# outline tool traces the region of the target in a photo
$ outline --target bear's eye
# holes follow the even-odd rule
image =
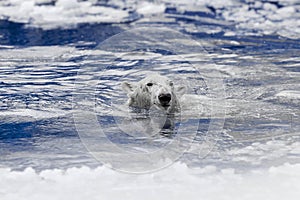
[[[146,85],[150,87],[153,86],[153,83],[147,83]]]
[[[169,85],[172,86],[173,86],[173,82],[170,82]]]

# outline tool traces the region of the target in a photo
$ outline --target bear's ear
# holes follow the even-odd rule
[[[126,82],[122,82],[122,87],[123,91],[127,92],[128,93],[132,93],[134,90],[134,85],[131,83],[124,81]]]
[[[186,91],[186,87],[184,86],[179,86],[175,88],[176,94],[179,98],[180,97],[184,95]]]

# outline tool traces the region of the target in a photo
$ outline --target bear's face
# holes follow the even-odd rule
[[[128,102],[129,106],[145,109],[149,109],[153,106],[157,107],[158,109],[163,110],[170,112],[176,111],[179,107],[178,96],[181,96],[185,92],[185,87],[178,87],[175,89],[173,82],[167,78],[158,74],[154,74],[147,77],[135,84],[126,82],[123,82],[122,85],[123,90],[126,92],[129,98]]]

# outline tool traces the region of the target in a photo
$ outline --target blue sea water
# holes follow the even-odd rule
[[[207,4],[185,7],[171,1],[163,4],[165,9],[159,13],[152,12],[160,2],[151,6],[148,12],[139,11],[144,5],[129,4],[123,5],[125,1],[99,1],[93,5],[124,10],[129,14],[120,21],[100,22],[91,21],[67,23],[45,27],[46,22],[38,22],[35,17],[26,22],[28,13],[24,11],[22,20],[16,20],[14,15],[7,13],[0,17],[0,133],[0,166],[20,170],[31,167],[37,170],[83,166],[96,167],[102,164],[101,160],[95,159],[88,146],[80,134],[74,118],[74,112],[92,111],[96,113],[98,121],[107,132],[107,138],[119,147],[134,152],[154,151],[171,143],[173,138],[158,138],[152,142],[127,136],[116,130],[118,119],[106,112],[126,101],[126,96],[120,89],[120,81],[136,81],[150,72],[155,71],[174,78],[177,82],[188,86],[188,93],[203,98],[203,112],[195,111],[187,122],[182,122],[185,129],[179,139],[185,140],[185,153],[175,158],[191,167],[195,167],[211,165],[234,168],[238,171],[281,165],[286,162],[299,163],[300,106],[300,38],[295,37],[298,27],[290,33],[279,29],[275,26],[299,20],[299,3],[288,4],[283,1],[263,1],[265,7],[251,1],[237,1],[239,6],[215,5]],[[265,16],[272,16],[267,12],[274,12],[284,7],[294,7],[291,16],[285,21],[286,12],[282,12],[283,19],[272,20],[273,26],[253,28],[251,15],[246,17],[245,21],[233,20],[219,13],[232,13],[243,6],[258,13],[265,11]],[[102,152],[114,157],[106,140],[96,138],[94,142],[99,142]],[[86,83],[84,94],[91,94],[84,102],[80,102],[82,96],[78,97],[79,88]],[[57,6],[54,1],[47,1],[43,4],[36,4],[35,8],[39,6]],[[209,84],[210,79],[222,84],[215,88]],[[190,138],[190,128],[196,126],[195,137]],[[144,28],[141,35],[133,35],[138,28]],[[266,23],[253,15],[262,27]],[[130,44],[138,39],[142,44]],[[170,35],[174,30],[175,39]],[[164,30],[158,35],[156,30]],[[1,6],[10,7],[13,3]],[[243,26],[248,23],[249,29]],[[215,123],[215,129],[210,127]],[[154,49],[155,44],[160,48]],[[240,18],[245,17],[240,13]]]

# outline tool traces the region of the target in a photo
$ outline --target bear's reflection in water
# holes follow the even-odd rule
[[[158,109],[153,109],[147,110],[149,109],[131,108],[130,109],[129,116],[121,118],[123,119],[118,124],[120,129],[127,134],[136,137],[157,137],[162,136],[170,138],[174,137],[176,134],[176,126],[180,121],[179,115],[165,113]]]

